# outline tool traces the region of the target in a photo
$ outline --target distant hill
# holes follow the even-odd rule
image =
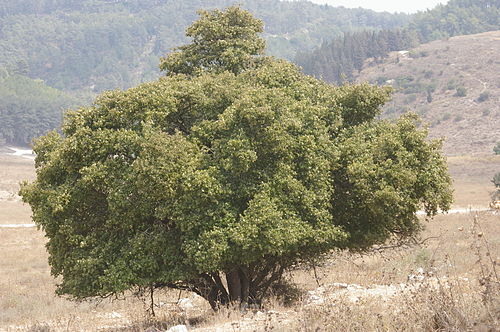
[[[465,155],[492,154],[493,147],[500,139],[500,31],[493,31],[479,34],[453,37],[448,39],[433,41],[408,51],[392,52],[385,60],[368,60],[355,80],[359,82],[367,81],[381,85],[392,85],[395,90],[393,99],[385,108],[383,117],[394,117],[408,111],[416,111],[430,127],[431,137],[445,137],[444,150],[447,155]]]
[[[239,4],[265,22],[265,37],[268,42],[268,54],[291,59],[297,50],[308,50],[318,46],[323,42],[347,31],[389,29],[401,26],[409,22],[409,15],[403,14],[378,13],[367,9],[352,9],[319,5],[306,1],[250,0],[83,0],[0,0],[0,67],[15,68],[19,61],[27,64],[27,76],[42,79],[50,86],[66,90],[86,89],[95,92],[109,89],[130,87],[144,81],[152,80],[158,76],[159,58],[185,42],[185,28],[195,20],[199,9],[223,8],[233,4]]]
[[[41,80],[34,80],[18,73],[9,73],[0,71],[0,144],[29,145],[33,138],[44,134],[60,126],[63,113],[65,109],[79,105],[86,101],[83,97],[78,98],[62,91],[48,86]]]
[[[360,70],[365,59],[372,58],[385,58],[389,52],[402,50],[414,47],[422,43],[459,35],[473,34],[500,29],[500,0],[451,0],[445,5],[438,5],[433,9],[413,15],[409,24],[398,28],[379,31],[360,31],[352,33],[346,33],[340,37],[332,36],[331,40],[323,44],[318,48],[312,51],[306,49],[298,52],[294,60],[306,73],[333,83],[339,83],[345,80],[352,81],[356,70]]]
[[[26,145],[35,137],[51,129],[59,127],[63,108],[84,103],[103,90],[128,88],[142,82],[154,80],[160,75],[159,66],[160,58],[176,47],[186,43],[185,30],[197,17],[196,10],[205,9],[224,8],[234,4],[239,4],[265,22],[265,37],[268,43],[267,53],[280,57],[291,59],[297,50],[308,50],[318,46],[324,41],[348,31],[390,29],[409,23],[410,16],[405,14],[378,13],[371,10],[339,8],[302,1],[256,0],[12,0],[0,0],[0,82],[6,87],[0,90],[0,142]],[[22,89],[23,83],[28,89]]]

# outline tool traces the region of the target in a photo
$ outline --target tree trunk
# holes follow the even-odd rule
[[[239,274],[240,281],[241,287],[241,303],[242,307],[246,308],[247,304],[248,306],[249,298],[250,282],[248,274],[248,269],[244,268],[240,268],[238,272]]]
[[[239,271],[239,267],[226,273],[226,279],[228,287],[229,297],[231,302],[240,302],[242,297],[241,280]]]
[[[221,306],[234,305],[239,305],[242,310],[249,305],[260,305],[262,299],[271,285],[280,279],[287,265],[281,264],[269,257],[266,265],[262,266],[258,264],[237,267],[225,273],[227,287],[223,282],[218,272],[201,274],[199,279],[192,280],[186,285],[181,286],[173,284],[167,285],[170,287],[189,290],[193,291],[207,300],[210,304],[213,310],[217,311]]]

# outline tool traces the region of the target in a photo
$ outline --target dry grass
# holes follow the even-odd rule
[[[19,182],[25,180],[30,179],[34,179],[35,175],[34,168],[34,164],[33,160],[15,156],[11,156],[0,153],[0,190],[3,190],[15,193],[18,191],[19,186]]]
[[[494,188],[491,181],[494,175],[500,171],[500,155],[490,155],[488,156],[470,156],[448,157],[448,165],[450,173],[454,179],[455,199],[454,205],[461,207],[486,207],[491,198],[489,197]]]
[[[400,294],[389,301],[379,298],[365,298],[354,304],[344,298],[335,298],[325,302],[323,306],[304,307],[299,314],[299,319],[283,329],[308,331],[497,331],[500,327],[500,287],[497,268],[500,250],[500,217],[489,213],[482,213],[475,216],[441,216],[435,221],[440,223],[442,227],[431,226],[427,231],[427,235],[439,235],[424,248],[417,248],[385,254],[379,257],[343,266],[350,266],[347,270],[340,265],[326,269],[322,272],[335,272],[320,281],[338,278],[345,278],[361,284],[398,284],[414,269],[422,267],[427,271],[432,271],[434,275],[425,277],[418,288]],[[405,279],[405,284],[412,284]]]
[[[34,325],[38,322],[50,322],[50,326],[70,326],[75,323],[81,328],[88,326],[87,322],[102,318],[101,324],[106,324],[106,317],[104,313],[129,311],[127,304],[117,302],[113,304],[105,303],[98,307],[91,303],[80,304],[55,296],[55,281],[50,275],[46,252],[44,248],[45,240],[41,231],[34,229],[0,229],[1,242],[0,249],[3,258],[0,262],[0,269],[2,273],[0,277],[0,327],[15,329]],[[116,320],[110,320],[114,324]]]
[[[29,223],[31,212],[29,207],[21,202],[17,199],[13,199],[19,190],[19,183],[24,180],[32,180],[35,176],[33,160],[26,159],[26,158],[4,155],[0,153],[0,193],[0,197],[7,196],[11,196],[4,199],[0,199],[0,224]]]
[[[499,284],[492,282],[491,270],[500,259],[500,215],[482,211],[477,217],[482,229],[474,228],[473,215],[468,214],[440,215],[427,224],[421,239],[427,239],[423,245],[360,256],[342,252],[333,254],[325,264],[316,268],[316,275],[309,269],[300,268],[287,275],[302,290],[304,297],[287,307],[280,300],[272,299],[267,303],[265,313],[250,312],[243,316],[238,310],[224,310],[213,314],[207,306],[200,303],[193,310],[181,311],[175,304],[179,297],[190,297],[188,293],[168,292],[157,292],[155,301],[163,306],[157,308],[157,318],[152,321],[145,314],[146,304],[139,299],[127,295],[126,300],[76,303],[54,295],[56,281],[51,277],[44,246],[45,240],[42,232],[35,229],[0,229],[0,248],[2,254],[0,268],[0,331],[20,330],[25,331],[91,331],[102,330],[125,331],[143,331],[152,325],[164,330],[169,326],[188,322],[195,331],[214,331],[216,326],[222,331],[288,331],[292,330],[315,331],[366,331],[370,330],[389,331],[411,330],[420,331],[437,330],[456,331],[469,329],[498,328],[498,296],[493,292]],[[306,306],[307,291],[337,282],[373,287],[373,285],[394,285],[408,282],[407,278],[420,268],[434,273],[423,291],[403,293],[390,301],[382,301],[378,298],[364,298],[354,304],[345,298],[330,298],[321,306]],[[498,167],[498,158],[478,158],[455,157],[449,159],[450,169],[455,181],[458,206],[465,207],[469,201],[471,205],[486,206],[488,199],[490,173]],[[0,190],[17,191],[17,181],[33,176],[32,162],[20,158],[0,156]],[[29,223],[29,209],[19,202],[0,201],[0,223]],[[443,282],[444,287],[436,287],[436,280]]]

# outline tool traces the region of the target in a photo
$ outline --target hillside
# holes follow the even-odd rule
[[[360,29],[390,29],[406,24],[411,16],[404,14],[379,13],[365,9],[351,9],[317,5],[307,1],[249,0],[244,1],[226,0],[189,0],[185,1],[131,0],[124,1],[92,0],[79,1],[69,0],[46,1],[42,0],[0,0],[0,67],[17,67],[20,62],[27,65],[28,77],[44,79],[51,87],[67,90],[85,89],[96,92],[108,89],[125,88],[156,78],[159,74],[158,69],[159,58],[185,42],[184,30],[197,17],[196,10],[222,8],[238,3],[266,23],[265,36],[268,42],[268,54],[291,59],[298,49],[305,50],[319,46],[322,42],[345,32]]]
[[[23,93],[9,87],[0,90],[0,144],[28,145],[33,138],[60,126],[61,110],[71,106],[86,104],[99,93],[105,90],[129,88],[142,82],[154,80],[160,75],[159,66],[160,58],[187,41],[183,32],[197,18],[196,10],[222,8],[235,4],[239,4],[265,22],[264,36],[267,42],[267,53],[284,58],[292,58],[297,50],[308,50],[318,46],[324,41],[347,31],[391,29],[408,23],[410,16],[405,14],[379,13],[362,8],[352,9],[319,5],[306,1],[252,0],[239,1],[231,0],[189,0],[185,1],[133,0],[120,1],[106,0],[15,0],[0,0],[0,83],[20,86],[17,82],[21,80],[29,86],[30,92]],[[55,100],[57,94],[60,100]]]
[[[409,25],[396,29],[377,31],[359,31],[352,33],[345,33],[340,37],[332,36],[330,41],[324,43],[313,51],[303,50],[297,53],[294,62],[301,66],[306,74],[334,83],[340,83],[346,80],[352,81],[355,75],[355,71],[359,71],[362,67],[364,60],[371,58],[385,58],[389,52],[408,49],[430,41],[444,39],[455,36],[475,34],[500,29],[500,7],[498,1],[486,0],[450,0],[444,5],[438,5],[434,9],[412,15]]]
[[[0,71],[0,145],[4,143],[10,144],[29,145],[33,137],[44,135],[49,131],[59,127],[64,110],[88,102],[83,96],[76,97],[63,91],[51,87],[45,84],[42,80],[29,78],[23,75],[17,74],[11,74]]]
[[[383,117],[395,117],[410,110],[418,113],[430,127],[431,137],[445,137],[444,150],[447,155],[467,155],[492,154],[493,147],[500,139],[500,81],[498,75],[500,71],[500,31],[493,31],[479,34],[453,37],[445,40],[437,40],[408,51],[393,52],[384,60],[368,60],[355,80],[359,82],[367,81],[383,85],[392,85],[395,89],[393,100],[385,107]]]

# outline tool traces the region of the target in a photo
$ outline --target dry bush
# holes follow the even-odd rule
[[[453,252],[449,242],[426,250],[432,255],[417,253],[416,257],[424,256],[419,262],[417,258],[418,265],[427,264],[427,271],[436,271],[431,275],[427,274],[422,281],[406,282],[397,295],[392,298],[366,297],[355,303],[346,298],[335,298],[329,300],[323,305],[304,307],[299,316],[299,320],[282,330],[319,331],[498,331],[500,327],[500,285],[496,267],[498,263],[493,255],[498,247],[498,233],[490,233],[494,241],[489,242],[481,221],[487,220],[491,227],[498,229],[498,219],[491,215],[483,214],[474,216],[468,233],[462,231],[469,239],[467,250],[469,255],[462,248],[457,252]],[[458,264],[469,264],[468,274],[463,274],[465,266],[456,264],[457,255],[468,256]]]

